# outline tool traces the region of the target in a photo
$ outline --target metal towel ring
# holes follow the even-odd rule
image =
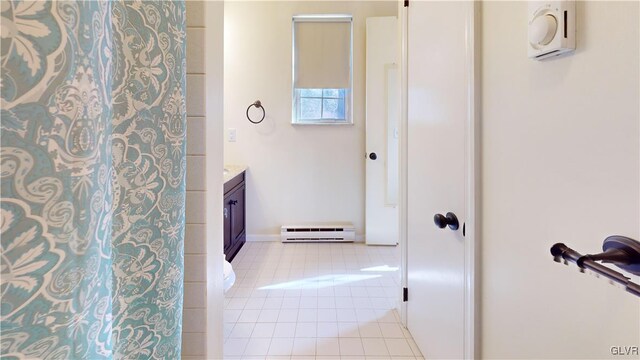
[[[255,102],[250,105],[249,106],[246,111],[246,115],[248,120],[252,123],[254,124],[258,124],[262,122],[264,119],[266,115],[266,113],[264,108],[262,105],[260,100],[256,100]],[[263,114],[261,119],[258,121],[254,121],[250,118],[249,114],[249,110],[254,106],[261,109],[262,109]]]

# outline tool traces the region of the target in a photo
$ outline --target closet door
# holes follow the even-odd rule
[[[474,101],[472,92],[474,55],[472,38],[473,32],[474,2],[444,1],[411,1],[408,10],[407,157],[407,240],[408,244],[407,267],[408,300],[407,305],[407,326],[426,359],[460,359],[473,357],[473,251],[473,205],[474,171],[468,155],[472,152]]]

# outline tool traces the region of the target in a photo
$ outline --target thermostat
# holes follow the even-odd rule
[[[528,8],[528,57],[533,59],[540,60],[566,54],[575,50],[575,1],[530,1]]]

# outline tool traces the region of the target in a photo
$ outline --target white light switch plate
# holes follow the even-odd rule
[[[228,142],[236,142],[237,133],[235,128],[229,128],[228,130],[228,134],[227,139],[228,137]]]

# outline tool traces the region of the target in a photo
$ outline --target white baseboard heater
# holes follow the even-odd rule
[[[281,229],[281,239],[283,243],[290,242],[295,242],[299,243],[304,242],[353,242],[355,239],[355,228],[352,223],[337,223],[335,224],[319,224],[297,225],[284,225]]]

